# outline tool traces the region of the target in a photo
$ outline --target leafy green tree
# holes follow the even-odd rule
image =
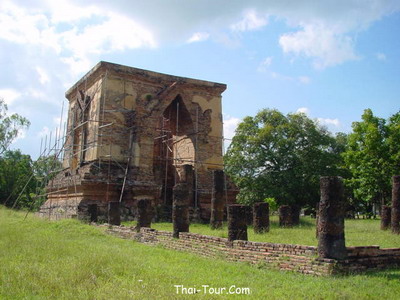
[[[247,117],[239,124],[234,137],[225,157],[226,171],[240,189],[237,201],[248,204],[268,198],[274,198],[279,206],[283,204],[303,206],[308,205],[314,207],[319,198],[319,177],[326,175],[336,175],[340,173],[338,165],[341,161],[340,153],[341,149],[337,141],[325,128],[318,125],[316,121],[309,119],[305,114],[299,113],[284,115],[276,110],[264,109],[254,117]]]
[[[29,127],[30,123],[27,119],[17,114],[7,115],[8,109],[7,105],[4,100],[0,98],[0,156],[6,151],[17,136],[20,130]]]
[[[62,166],[62,164],[56,155],[50,155],[46,156],[42,156],[37,159],[33,164],[33,168],[35,176],[35,180],[37,184],[36,193],[33,195],[34,201],[32,208],[35,209],[39,208],[46,200],[45,196],[46,194],[46,187],[50,180],[54,178],[60,170]]]
[[[383,203],[390,198],[391,188],[390,180],[394,170],[393,159],[398,153],[398,145],[393,144],[398,141],[398,133],[394,132],[399,123],[395,117],[391,123],[391,129],[389,129],[384,119],[376,117],[370,109],[366,109],[362,116],[362,121],[352,123],[353,132],[348,137],[348,141],[346,150],[343,154],[344,161],[352,176],[347,182],[353,190],[355,200],[363,203],[366,210],[371,211],[372,203]],[[391,156],[390,148],[394,152]],[[395,153],[397,148],[397,154]]]
[[[36,184],[34,178],[32,161],[29,155],[24,155],[18,150],[13,151],[7,150],[0,159],[0,203],[10,207],[14,207],[18,208],[29,207],[32,202],[31,194],[35,192]]]
[[[387,143],[389,150],[390,157],[391,161],[392,175],[400,175],[400,112],[397,112],[397,113],[391,116],[388,123],[387,128],[388,126],[388,136]]]

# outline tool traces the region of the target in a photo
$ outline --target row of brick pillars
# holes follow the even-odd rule
[[[319,216],[318,229],[319,235],[318,252],[320,257],[343,259],[347,254],[345,246],[344,231],[343,187],[341,179],[337,177],[321,177],[321,201],[319,207]],[[187,182],[181,182],[176,184],[173,190],[173,236],[179,239],[179,232],[189,232],[189,208],[191,188]],[[228,205],[228,240],[247,240],[247,231],[246,214],[247,206],[236,204]],[[255,232],[265,232],[269,230],[269,207],[268,203],[256,203],[253,207],[253,221]],[[150,227],[151,223],[151,201],[147,199],[142,199],[138,201],[138,222],[137,231],[142,227]],[[109,223],[116,225],[120,224],[119,206],[119,202],[109,202]]]
[[[320,183],[321,195],[321,200],[319,206],[318,239],[318,253],[320,258],[326,258],[343,259],[347,257],[347,251],[345,246],[344,225],[345,208],[344,189],[341,177],[321,177]],[[239,240],[247,240],[247,226],[245,216],[246,206],[237,204],[228,206],[228,241]],[[267,203],[258,203],[253,206],[254,225],[255,231],[269,230],[269,220],[267,217],[269,208]],[[292,207],[284,207],[288,214],[292,214]]]
[[[344,231],[345,203],[343,183],[341,177],[321,177],[320,184],[321,198],[318,207],[317,233],[318,241],[318,256],[324,258],[345,259],[347,254]],[[189,232],[189,205],[192,195],[192,168],[184,167],[180,182],[173,187],[173,236],[179,238],[179,232]],[[247,227],[246,216],[247,206],[236,204],[227,206],[228,218],[228,240],[247,240]],[[224,205],[223,196],[224,177],[222,171],[214,173],[214,181],[212,218],[210,224],[213,229],[222,226]],[[392,231],[396,233],[400,233],[400,176],[393,176],[392,205],[391,214],[388,207],[383,210],[383,221],[387,226],[390,215]],[[253,223],[255,232],[260,233],[269,231],[269,203],[256,203],[253,207]],[[138,230],[142,227],[150,227],[151,221],[151,200],[143,199],[138,201]],[[109,223],[119,225],[120,219],[118,202],[109,202]],[[292,208],[283,206],[283,216],[286,208],[288,214],[293,214]]]

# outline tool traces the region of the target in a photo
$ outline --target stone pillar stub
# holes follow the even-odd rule
[[[253,224],[254,232],[257,233],[261,233],[268,232],[270,223],[269,216],[269,203],[263,202],[258,202],[260,203],[255,203],[253,206]]]
[[[118,202],[109,202],[108,205],[108,223],[111,225],[118,225],[118,227],[121,223],[120,212],[120,203]]]
[[[319,230],[318,226],[319,220],[319,201],[316,205],[315,217],[316,217],[315,225],[316,231],[315,229],[316,237],[317,239],[319,235]]]
[[[187,183],[190,185],[194,184],[193,183],[194,172],[193,171],[193,166],[189,164],[185,164],[181,166],[180,182],[183,183]]]
[[[300,215],[301,207],[297,205],[292,205],[291,207],[291,211],[292,225],[295,226],[300,224]]]
[[[228,241],[241,240],[248,240],[247,231],[246,212],[247,206],[235,204],[228,205]]]
[[[342,178],[334,176],[328,176],[326,177],[321,177],[320,179],[321,199],[319,204],[318,233],[318,254],[320,258],[343,259],[347,258],[347,250],[345,245],[344,222],[345,209],[344,190]]]
[[[89,204],[88,207],[88,213],[90,222],[97,222],[98,220],[98,205],[96,204]]]
[[[211,209],[210,227],[213,229],[217,229],[223,227],[224,209],[224,188],[225,184],[224,171],[222,170],[213,170],[213,186],[212,190]]]
[[[386,230],[390,227],[391,221],[391,206],[383,205],[381,208],[381,224],[380,226],[381,230]]]
[[[179,232],[189,232],[189,207],[190,185],[186,183],[179,183],[174,186],[173,191],[173,205],[172,210],[173,232],[173,237],[179,238]]]
[[[292,210],[290,206],[288,205],[281,205],[279,208],[279,226],[282,227],[291,227],[293,226],[292,219]]]
[[[391,226],[392,232],[396,234],[400,234],[400,175],[398,175],[392,177],[392,200],[391,221]]]
[[[153,216],[151,200],[149,199],[139,199],[137,203],[137,224],[136,228],[139,232],[141,227],[146,227],[150,228],[151,226],[151,221]]]

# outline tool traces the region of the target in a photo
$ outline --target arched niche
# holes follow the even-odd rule
[[[158,122],[158,134],[154,142],[153,172],[154,170],[155,181],[162,185],[162,194],[165,204],[172,204],[172,188],[180,180],[178,171],[182,165],[187,164],[194,165],[196,156],[194,140],[195,136],[194,124],[191,116],[180,94],[178,94],[165,109],[161,115]]]

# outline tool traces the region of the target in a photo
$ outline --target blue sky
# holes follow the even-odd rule
[[[103,60],[164,73],[225,83],[229,86],[223,96],[224,128],[226,138],[232,137],[235,127],[244,116],[256,114],[262,108],[275,108],[285,113],[303,111],[333,132],[350,132],[352,121],[358,121],[364,109],[371,108],[376,115],[386,118],[400,110],[400,0],[345,0],[328,1],[300,0],[253,0],[246,1],[230,0],[149,0],[145,1],[123,0],[106,1],[96,0],[81,1],[49,0],[13,1],[1,0],[0,7],[0,96],[9,104],[9,111],[21,114],[31,121],[30,129],[22,133],[12,147],[20,149],[34,158],[38,156],[41,140],[53,134],[60,123],[61,109],[64,102],[64,116],[68,105],[64,97],[65,91],[99,61]]]

